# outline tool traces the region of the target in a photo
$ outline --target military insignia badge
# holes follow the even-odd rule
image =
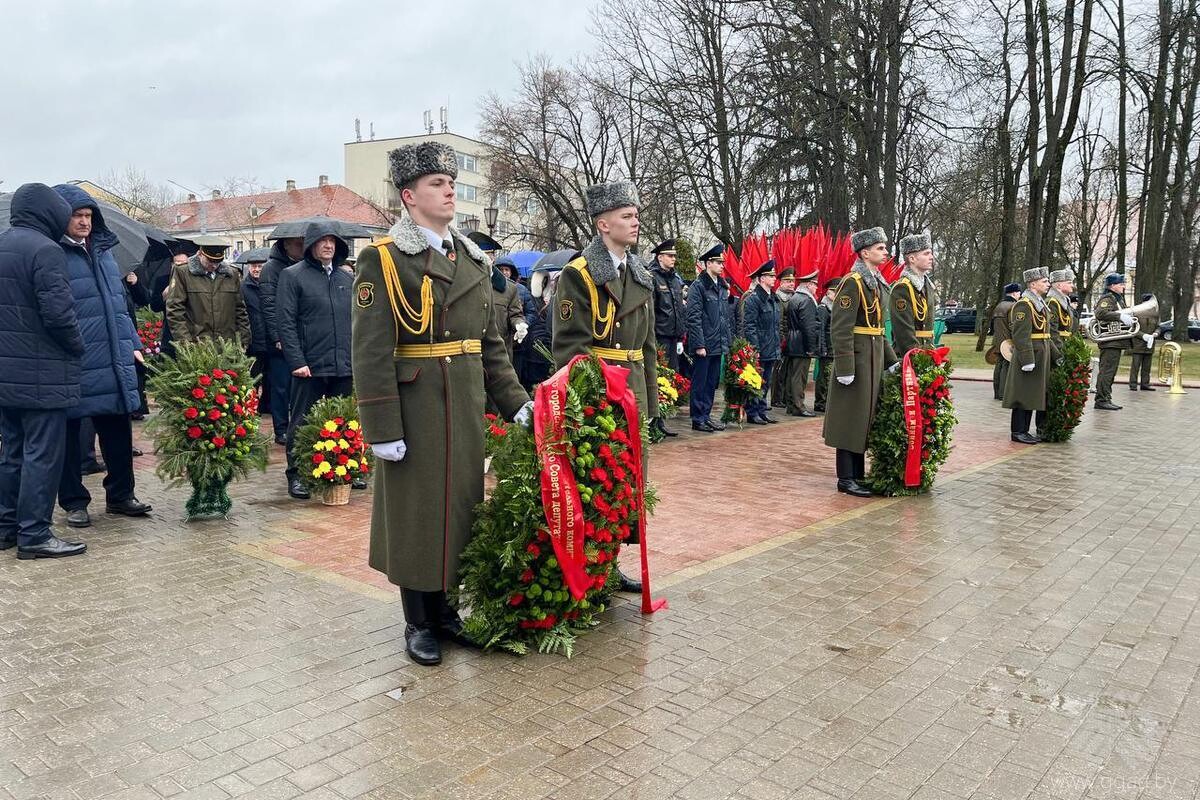
[[[849,309],[851,305],[851,298],[844,296],[839,299],[840,306],[844,309]]]
[[[361,283],[357,290],[357,305],[361,308],[369,308],[373,303],[373,284],[368,282]]]
[[[897,310],[901,311],[905,311],[907,307],[907,301],[902,299],[898,299],[896,303]]]
[[[1016,320],[1020,321],[1025,319],[1026,315],[1024,311],[1018,311],[1015,316]]]
[[[562,321],[568,321],[572,318],[573,312],[573,302],[570,300],[564,300],[560,302],[559,309],[559,316]]]
[[[451,249],[447,255],[448,260],[452,262],[452,263],[456,262],[456,251]]]

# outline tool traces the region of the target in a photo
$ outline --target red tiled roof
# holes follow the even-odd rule
[[[161,217],[165,222],[164,229],[170,232],[196,231],[200,228],[199,213],[202,204],[207,210],[207,227],[209,231],[216,231],[247,228],[251,226],[250,207],[257,206],[260,215],[253,222],[254,227],[267,228],[286,222],[322,215],[343,221],[384,229],[391,227],[394,216],[341,184],[330,185],[236,197],[225,197],[179,203],[162,210]],[[175,224],[177,214],[183,217]]]

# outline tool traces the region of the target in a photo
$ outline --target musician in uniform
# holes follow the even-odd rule
[[[476,506],[483,500],[484,432],[482,422],[486,393],[507,419],[529,424],[533,406],[514,373],[492,310],[491,266],[482,252],[454,228],[456,152],[442,143],[426,142],[397,148],[389,153],[390,175],[407,212],[382,239],[361,250],[354,285],[352,328],[352,369],[364,437],[377,456],[368,563],[399,587],[406,621],[406,653],[420,665],[440,663],[440,639],[461,639],[461,621],[447,600],[446,591],[457,586],[460,555],[469,540]]]
[[[902,359],[907,352],[913,349],[928,349],[932,347],[933,337],[933,313],[937,305],[936,288],[930,274],[933,268],[934,260],[929,234],[914,234],[901,239],[900,252],[905,264],[902,275],[891,288],[889,299],[889,309],[892,328],[892,342],[896,357]]]
[[[1101,410],[1119,411],[1122,407],[1112,402],[1112,386],[1119,367],[1122,351],[1131,347],[1131,336],[1108,339],[1098,342],[1100,355],[1094,408]],[[1124,296],[1125,288],[1125,275],[1118,273],[1108,274],[1105,280],[1106,290],[1097,301],[1095,315],[1096,320],[1100,322],[1120,322],[1122,326],[1132,327],[1135,321],[1134,315],[1127,310]]]
[[[993,309],[992,318],[993,341],[989,352],[996,359],[993,371],[994,400],[1002,400],[1010,363],[1000,354],[1000,345],[1011,337],[1009,326],[1009,313],[1015,303],[1021,296],[1021,287],[1016,283],[1005,284],[1002,297]]]
[[[872,491],[862,484],[865,477],[865,453],[870,429],[874,419],[883,373],[897,363],[892,347],[884,335],[882,302],[887,290],[878,269],[889,259],[886,232],[878,227],[853,233],[850,243],[858,258],[848,274],[841,281],[833,305],[830,327],[834,361],[834,379],[831,383],[824,426],[825,444],[836,449],[837,490],[853,496],[870,497]]]
[[[1129,382],[1129,390],[1157,391],[1150,383],[1153,352],[1155,340],[1154,335],[1158,327],[1159,319],[1157,312],[1148,314],[1140,320],[1142,324],[1139,333],[1131,338],[1131,364]],[[1141,303],[1147,303],[1155,299],[1153,294],[1147,293],[1141,297]]]
[[[1046,393],[1050,363],[1050,326],[1047,307],[1044,298],[1049,288],[1049,271],[1044,268],[1033,268],[1023,272],[1026,289],[1010,310],[1009,326],[1013,348],[1011,365],[1004,394],[1003,407],[1011,410],[1011,440],[1024,444],[1036,444],[1042,440],[1028,432],[1034,415],[1038,415],[1037,428],[1042,429],[1046,406]]]
[[[552,349],[557,367],[562,368],[577,354],[591,354],[630,370],[629,385],[635,396],[640,416],[657,428],[658,402],[654,304],[655,280],[631,248],[637,243],[639,228],[639,200],[634,186],[626,181],[589,186],[585,192],[586,208],[597,229],[597,235],[562,272],[555,297],[555,313],[552,331]],[[618,570],[621,591],[640,593],[643,585]],[[648,464],[649,447],[643,450],[643,474]],[[636,530],[627,543],[638,543]]]

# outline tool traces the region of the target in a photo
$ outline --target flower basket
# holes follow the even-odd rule
[[[321,502],[325,505],[335,506],[346,505],[350,502],[351,488],[349,484],[337,484],[335,485],[327,485],[322,489]]]
[[[1044,442],[1064,442],[1070,439],[1081,420],[1086,405],[1091,377],[1091,353],[1086,341],[1077,333],[1073,333],[1063,341],[1063,362],[1051,368],[1047,392],[1047,412],[1045,425],[1041,433]]]
[[[154,395],[161,412],[149,421],[147,429],[153,439],[158,460],[157,474],[174,486],[188,481],[194,490],[186,508],[187,520],[226,515],[232,506],[225,487],[233,480],[247,476],[252,470],[264,471],[267,463],[267,443],[259,430],[257,382],[250,374],[251,360],[237,343],[221,339],[176,345],[176,357],[148,361],[148,389]]]
[[[953,429],[956,420],[951,399],[949,377],[953,368],[948,359],[948,347],[935,350],[914,350],[909,353],[899,374],[886,374],[882,384],[877,412],[867,442],[872,466],[866,480],[875,491],[886,496],[913,495],[929,491],[940,467],[949,455]],[[911,413],[906,414],[905,397],[907,392],[912,400]]]
[[[725,409],[721,418],[722,422],[735,422],[740,425],[744,417],[745,407],[750,401],[764,396],[764,388],[758,352],[745,338],[738,338],[733,341],[729,352],[725,359],[722,374],[722,383],[724,387]]]
[[[344,487],[348,491],[355,478],[367,478],[371,471],[369,447],[363,439],[358,418],[357,402],[352,396],[324,397],[310,408],[303,423],[297,429],[293,446],[297,464],[304,465],[299,471],[300,480],[311,492],[320,493],[325,505],[342,505],[349,501],[331,502],[325,500],[326,489]]]
[[[578,634],[595,627],[617,585],[614,560],[621,544],[632,536],[654,504],[654,495],[643,486],[641,471],[642,432],[632,393],[625,384],[626,372],[591,358],[579,357],[538,387],[535,412],[537,434],[513,424],[496,440],[493,467],[497,485],[477,510],[472,539],[462,555],[460,605],[472,609],[464,624],[466,634],[483,646],[522,654],[533,651],[571,655]],[[643,599],[644,612],[659,607],[649,602],[647,587]]]

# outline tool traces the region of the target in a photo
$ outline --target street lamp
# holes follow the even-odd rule
[[[489,206],[484,209],[484,213],[486,224],[488,228],[489,234],[493,236],[496,228],[499,208],[493,206]]]
[[[473,215],[466,218],[463,223],[463,228],[468,232],[474,232],[478,231],[480,219]]]

